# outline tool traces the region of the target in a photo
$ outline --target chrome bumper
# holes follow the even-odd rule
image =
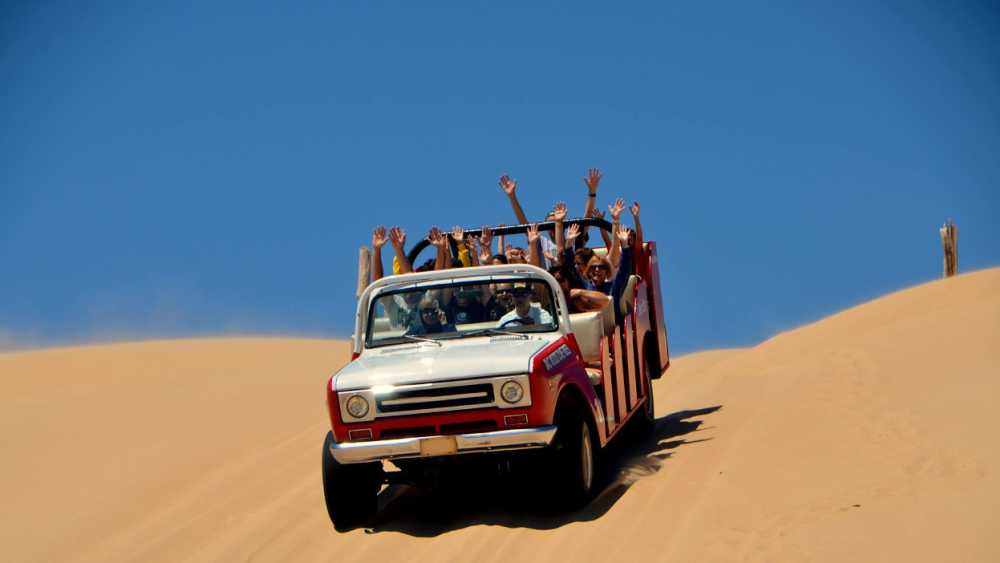
[[[504,430],[490,432],[440,436],[418,437],[362,442],[335,443],[330,446],[330,453],[338,463],[347,464],[371,462],[376,461],[501,451],[540,448],[550,445],[556,433],[556,426],[544,426],[533,428]]]

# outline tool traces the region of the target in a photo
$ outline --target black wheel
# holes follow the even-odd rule
[[[332,432],[328,432],[324,442],[322,466],[323,486],[326,506],[330,519],[337,531],[345,531],[361,526],[374,516],[377,504],[377,496],[383,477],[381,463],[351,464],[339,464],[330,453],[330,446],[334,443]]]
[[[593,498],[598,474],[598,445],[595,434],[586,414],[577,408],[566,408],[560,413],[552,453],[555,468],[552,474],[557,495],[557,501],[560,507],[567,510],[574,510],[583,506]]]
[[[639,437],[645,438],[652,434],[655,426],[655,409],[654,396],[650,374],[650,366],[648,358],[644,360],[644,378],[648,393],[648,397],[645,402],[641,411],[635,415],[635,426]]]

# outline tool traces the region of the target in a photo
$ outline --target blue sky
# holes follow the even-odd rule
[[[350,334],[357,253],[376,223],[403,225],[413,238],[431,225],[513,222],[495,179],[505,171],[516,177],[528,216],[540,217],[558,199],[579,214],[586,195],[581,178],[591,165],[606,171],[599,198],[603,207],[617,196],[641,200],[647,237],[659,243],[672,351],[747,345],[890,291],[937,278],[941,264],[937,227],[950,216],[958,223],[961,270],[1000,265],[1000,9],[988,2],[809,3],[639,3],[325,2],[297,3],[222,2],[154,3],[7,2],[0,11],[0,340],[15,346],[237,333],[342,336]]]

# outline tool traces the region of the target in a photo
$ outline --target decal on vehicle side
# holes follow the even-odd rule
[[[562,344],[554,350],[547,356],[543,359],[543,363],[547,371],[553,371],[554,368],[558,366],[567,359],[573,356],[573,354],[569,347],[565,344]]]

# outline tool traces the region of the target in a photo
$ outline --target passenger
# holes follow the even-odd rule
[[[500,283],[493,286],[493,292],[486,304],[486,311],[487,319],[491,321],[496,321],[512,310],[514,306],[513,297],[511,293],[512,283]]]
[[[549,272],[557,281],[564,296],[570,314],[597,311],[603,309],[609,301],[609,297],[602,293],[582,288],[578,285],[574,287],[573,279],[580,279],[575,268],[564,263],[549,268]]]
[[[611,286],[611,278],[612,270],[610,260],[594,255],[587,264],[586,273],[586,279],[589,283],[589,288],[606,294],[610,294]]]
[[[454,324],[465,324],[487,321],[487,309],[481,301],[482,293],[482,289],[478,286],[467,286],[461,286],[454,292],[453,296],[446,309],[448,318]]]
[[[457,328],[452,324],[448,323],[445,312],[439,306],[439,302],[431,292],[426,292],[420,300],[418,308],[419,312],[419,321],[410,325],[405,334],[410,335],[418,335],[455,332]]]
[[[580,276],[585,278],[588,264],[594,256],[594,251],[586,247],[578,248],[574,253],[574,264]],[[601,232],[604,232],[602,228]]]
[[[509,246],[505,251],[507,263],[514,264],[526,264],[527,260],[525,254],[525,248]]]
[[[497,328],[505,328],[511,326],[518,326],[538,324],[552,324],[553,320],[549,312],[531,301],[533,293],[529,284],[522,282],[515,282],[509,291],[513,297],[514,308],[499,319],[497,323]]]

